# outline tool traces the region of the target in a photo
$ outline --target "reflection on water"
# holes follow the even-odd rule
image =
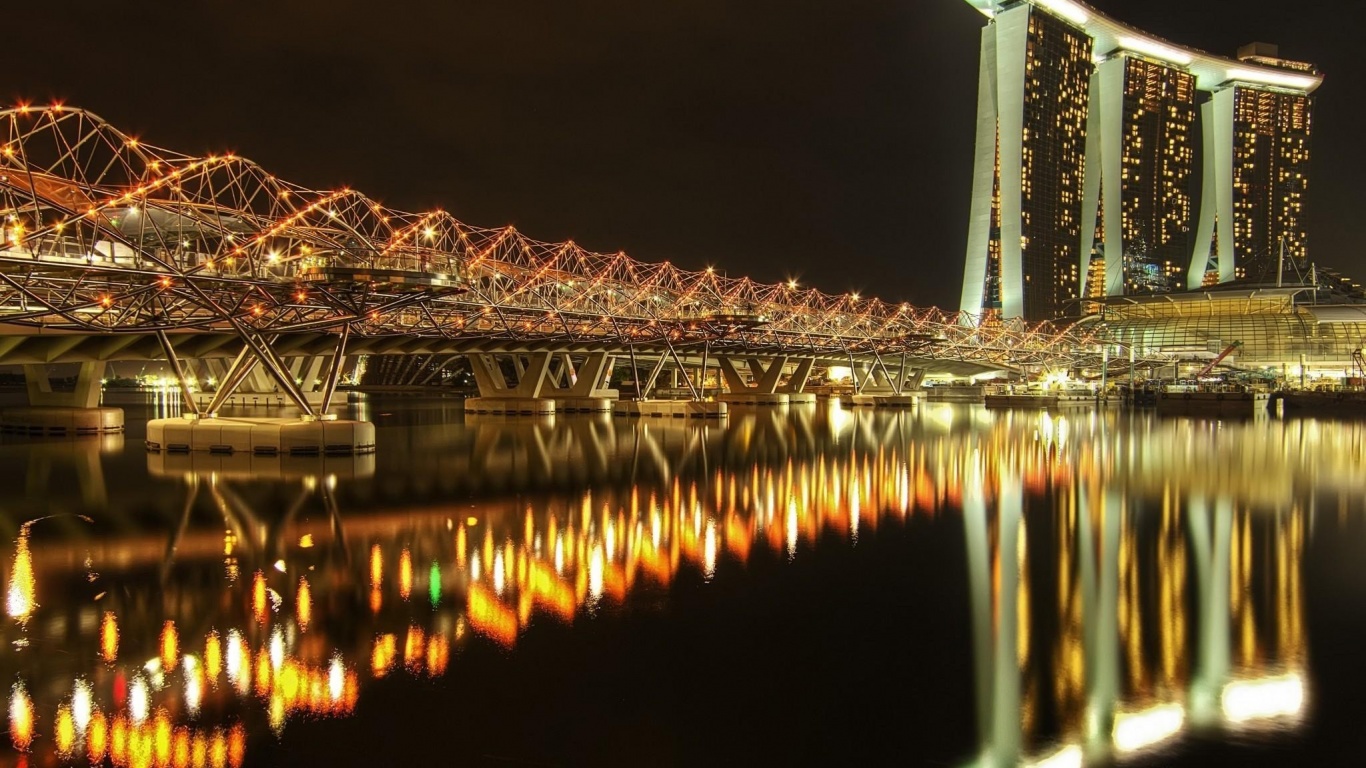
[[[5,444],[12,544],[3,556],[7,614],[0,674],[9,682],[9,738],[18,755],[139,766],[240,765],[256,739],[279,737],[293,719],[348,717],[376,678],[441,678],[467,642],[494,643],[514,651],[527,627],[542,620],[574,625],[640,595],[665,595],[685,568],[709,581],[743,569],[758,549],[795,562],[814,546],[851,546],[909,518],[961,529],[965,550],[945,557],[967,582],[972,661],[978,749],[958,759],[980,765],[1080,765],[1163,747],[1187,731],[1292,730],[1301,726],[1314,697],[1308,666],[1302,559],[1319,498],[1360,498],[1366,431],[1350,423],[1162,421],[1116,413],[1063,416],[940,405],[910,415],[793,410],[735,416],[729,425],[617,421],[585,417],[536,420],[410,417],[382,431],[379,455],[343,459],[140,454],[115,441]]]

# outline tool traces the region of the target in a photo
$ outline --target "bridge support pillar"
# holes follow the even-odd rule
[[[550,379],[543,388],[544,393],[555,400],[557,411],[572,412],[607,412],[612,410],[612,404],[619,398],[619,391],[605,387],[610,378],[615,359],[605,352],[588,353],[576,369],[570,354],[561,354],[559,367],[550,372]]]
[[[23,365],[29,405],[25,407],[11,407],[0,411],[0,431],[17,434],[42,435],[78,435],[122,432],[124,428],[124,415],[122,409],[100,406],[102,380],[107,363],[101,361],[80,363],[73,391],[53,391],[46,365]]]
[[[29,404],[0,411],[0,430],[17,435],[99,435],[110,432],[123,432],[123,410],[100,406],[100,389],[104,383],[105,362],[82,362],[75,378],[75,387],[69,392],[54,392],[47,365],[23,365],[23,377],[29,397]]]
[[[370,422],[338,419],[327,413],[345,358],[351,327],[343,326],[338,334],[335,348],[331,356],[317,356],[312,360],[301,358],[287,364],[272,347],[278,339],[238,326],[243,346],[219,381],[218,389],[208,401],[193,397],[184,383],[181,389],[192,412],[181,418],[154,419],[148,422],[146,444],[148,451],[169,452],[249,453],[255,455],[350,455],[375,452],[375,429]],[[259,367],[266,369],[274,383],[300,408],[301,416],[294,418],[218,417],[218,412]],[[296,381],[301,373],[315,378],[325,358],[329,363],[317,409]],[[184,371],[170,339],[163,333],[160,338],[165,356],[178,373]]]
[[[851,399],[851,405],[858,407],[910,408],[915,406],[922,394],[919,387],[924,375],[923,370],[914,371],[908,367],[904,354],[896,367],[889,367],[883,357],[875,353],[874,361],[854,368],[855,393]]]
[[[783,355],[766,360],[759,357],[744,358],[754,383],[748,383],[737,367],[737,359],[729,356],[718,356],[717,361],[723,379],[729,391],[718,396],[718,400],[733,405],[787,405],[795,402],[800,404],[815,403],[814,395],[808,395],[802,391],[814,364],[812,359],[799,359],[792,373],[783,383],[782,378],[790,359]]]
[[[480,396],[465,400],[466,412],[504,414],[555,414],[556,400],[541,396],[547,382],[552,356],[551,352],[537,352],[526,356],[512,355],[512,366],[517,378],[516,386],[510,385],[497,356],[489,353],[467,355]]]

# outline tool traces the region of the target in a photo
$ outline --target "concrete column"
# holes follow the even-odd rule
[[[75,387],[72,392],[53,392],[46,365],[23,365],[29,406],[48,407],[56,406],[61,407],[94,408],[99,406],[102,383],[107,364],[103,361],[80,363]]]
[[[780,391],[791,393],[802,393],[809,378],[815,362],[813,358],[798,359],[792,374],[786,383],[781,387]]]
[[[982,28],[980,53],[976,136],[966,258],[960,306],[962,311],[976,315],[983,311],[985,281],[987,269],[991,219],[992,196],[996,167],[997,117],[995,51],[995,25],[988,25]]]
[[[481,397],[503,397],[510,396],[506,380],[495,356],[491,354],[476,354],[467,356]]]

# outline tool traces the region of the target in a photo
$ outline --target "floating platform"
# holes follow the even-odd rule
[[[210,418],[181,417],[150,420],[147,424],[146,446],[149,451],[177,453],[203,452],[228,454],[241,453],[296,456],[365,454],[375,452],[375,427],[370,422],[343,420],[311,420],[280,418],[217,417]]]
[[[554,415],[557,411],[557,404],[555,400],[547,398],[509,398],[472,397],[464,400],[464,410],[468,413],[507,415]]]
[[[926,402],[941,402],[980,403],[984,401],[985,389],[982,385],[939,385],[941,386],[925,387],[922,390]]]
[[[566,398],[555,398],[554,402],[557,412],[572,413],[604,413],[612,411],[616,399],[603,397],[568,397]]]
[[[1268,413],[1269,394],[1262,392],[1194,392],[1164,391],[1159,393],[1156,407],[1158,413],[1193,415],[1247,416],[1254,416]]]
[[[57,406],[17,406],[0,410],[0,433],[36,436],[71,436],[122,433],[124,429],[124,412],[121,408],[105,407],[86,408]]]
[[[918,393],[897,395],[893,394],[855,394],[842,399],[842,402],[846,402],[853,407],[900,408],[905,409],[914,407],[920,398]]]
[[[637,400],[635,401],[619,401],[614,405],[613,414],[617,416],[651,418],[725,418],[728,414],[728,405],[724,402],[681,400]]]
[[[1050,409],[1072,407],[1094,407],[1102,403],[1095,394],[1056,392],[1033,392],[1025,391],[1016,393],[989,393],[984,396],[984,404],[988,408]]]
[[[786,393],[725,392],[718,395],[716,399],[720,402],[735,406],[787,406],[790,402],[790,396]]]

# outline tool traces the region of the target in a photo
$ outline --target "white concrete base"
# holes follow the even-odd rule
[[[918,393],[901,395],[887,394],[855,394],[846,399],[852,407],[911,408],[916,405],[920,397]]]
[[[618,401],[613,408],[613,415],[631,417],[696,418],[725,418],[728,414],[728,405],[724,402],[681,400],[638,400],[636,401]]]
[[[345,479],[371,477],[375,470],[375,453],[343,455],[290,455],[241,452],[237,453],[209,453],[201,451],[188,453],[148,452],[147,457],[149,473],[154,476],[182,477],[187,473],[213,473],[221,478],[248,480],[290,480],[326,477],[335,477]]]
[[[555,414],[557,409],[555,400],[544,398],[506,398],[475,397],[464,400],[464,409],[466,413],[512,415],[536,415]]]
[[[814,393],[804,393],[788,393],[789,404],[795,406],[815,405],[817,402],[817,395]]]
[[[301,419],[225,417],[198,419],[191,417],[152,419],[147,424],[146,448],[150,451],[182,452],[203,451],[226,454],[235,453],[298,455],[338,455],[372,453],[375,449],[375,427],[369,422],[341,420],[324,420],[306,421]]]
[[[745,406],[785,406],[789,404],[789,395],[785,393],[728,392],[727,392],[717,396],[718,401],[732,405]]]
[[[0,412],[0,432],[11,434],[59,436],[92,435],[124,432],[124,413],[122,409],[109,407],[84,408],[56,406],[23,406],[7,408]]]
[[[565,398],[555,398],[554,403],[557,412],[580,413],[602,413],[612,411],[615,399],[604,397],[567,397]]]

